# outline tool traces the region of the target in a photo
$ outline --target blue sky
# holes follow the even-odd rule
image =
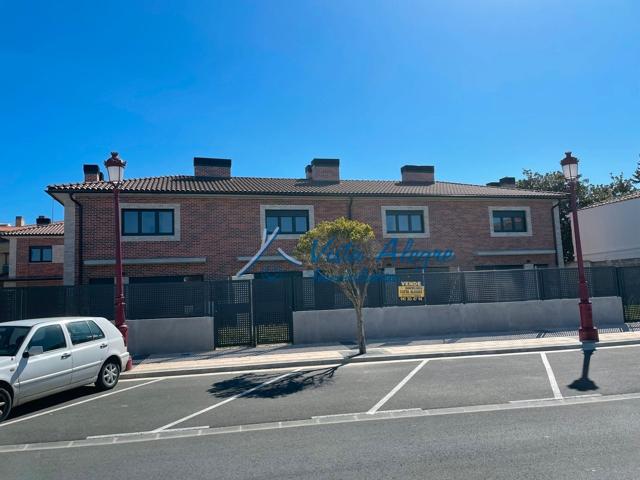
[[[402,164],[434,164],[438,180],[485,183],[506,175],[519,176],[523,168],[554,170],[568,148],[581,158],[582,171],[593,181],[606,181],[610,172],[632,172],[640,154],[640,1],[449,0],[445,1],[331,1],[275,0],[178,2],[21,2],[0,0],[0,141],[2,156],[0,222],[10,222],[20,213],[32,222],[37,214],[52,214],[52,201],[43,191],[47,184],[81,180],[83,163],[100,163],[115,149],[128,161],[127,177],[192,173],[192,156],[233,158],[233,175],[302,176],[304,166],[314,157],[340,157],[342,178],[397,178]],[[56,204],[54,214],[59,220],[63,210]]]

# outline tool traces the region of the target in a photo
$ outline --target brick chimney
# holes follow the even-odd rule
[[[202,157],[194,157],[194,176],[199,177],[231,178],[231,160],[229,159],[210,158]]]
[[[83,164],[84,180],[86,182],[93,182],[102,181],[103,177],[99,167],[97,164]]]
[[[23,216],[16,216],[15,219],[15,227],[22,227],[25,225],[24,218]]]
[[[40,226],[41,225],[48,225],[51,223],[51,219],[42,215],[41,215],[37,217],[36,221],[36,225]]]
[[[434,166],[426,165],[406,165],[401,168],[402,183],[409,183],[432,184],[435,183]]]
[[[339,173],[339,159],[324,159],[316,158],[312,160],[310,167],[310,172],[306,169],[308,179],[309,177],[309,172],[311,181],[340,182]]]
[[[515,177],[501,177],[498,182],[500,187],[515,188],[516,186],[516,181]]]
[[[502,177],[499,181],[495,182],[488,182],[486,185],[490,187],[514,188],[516,188],[516,181],[515,177]]]

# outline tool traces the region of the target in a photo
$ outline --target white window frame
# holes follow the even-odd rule
[[[429,217],[428,206],[420,206],[394,205],[389,206],[381,206],[381,213],[383,238],[430,238]],[[386,214],[389,210],[419,211],[423,213],[424,232],[420,233],[391,233],[387,231]]]
[[[308,231],[315,227],[314,210],[314,205],[264,205],[260,204],[260,230],[259,234],[260,238],[266,227],[266,210],[306,210],[308,213]],[[304,234],[283,234],[279,233],[277,237],[279,239],[298,239]]]
[[[121,203],[120,208],[121,230],[122,228],[122,210],[129,209],[156,209],[173,210],[174,218],[174,233],[171,235],[146,235],[142,236],[132,235],[121,235],[121,240],[124,242],[144,242],[167,241],[180,241],[181,237],[180,204],[150,203]]]
[[[533,226],[531,216],[531,210],[529,206],[489,206],[488,209],[490,232],[491,237],[529,237],[533,235]],[[523,232],[494,232],[493,215],[493,211],[509,211],[508,210],[525,211],[527,231]]]

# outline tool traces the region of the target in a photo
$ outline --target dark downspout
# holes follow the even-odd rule
[[[349,198],[348,211],[348,219],[352,220],[352,213],[353,197],[350,196]]]
[[[556,263],[556,267],[559,267],[558,254],[558,241],[556,231],[556,225],[554,211],[555,208],[559,208],[560,204],[560,199],[551,207],[552,225],[554,245],[554,249],[556,253],[555,258]],[[561,254],[564,260],[564,252],[561,247]]]
[[[83,281],[83,209],[81,204],[74,198],[74,194],[70,193],[70,198],[74,204],[78,205],[79,219],[78,224],[79,234],[78,257],[78,264],[79,284],[81,285]],[[75,237],[74,240],[75,243]]]

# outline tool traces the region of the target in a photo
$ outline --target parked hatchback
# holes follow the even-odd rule
[[[64,318],[47,318],[8,322],[0,324],[0,421],[6,419],[13,407],[55,393],[93,383],[100,389],[107,390],[116,386],[121,371],[126,365],[129,357],[122,336],[112,323],[103,318],[91,317],[66,317]]]

